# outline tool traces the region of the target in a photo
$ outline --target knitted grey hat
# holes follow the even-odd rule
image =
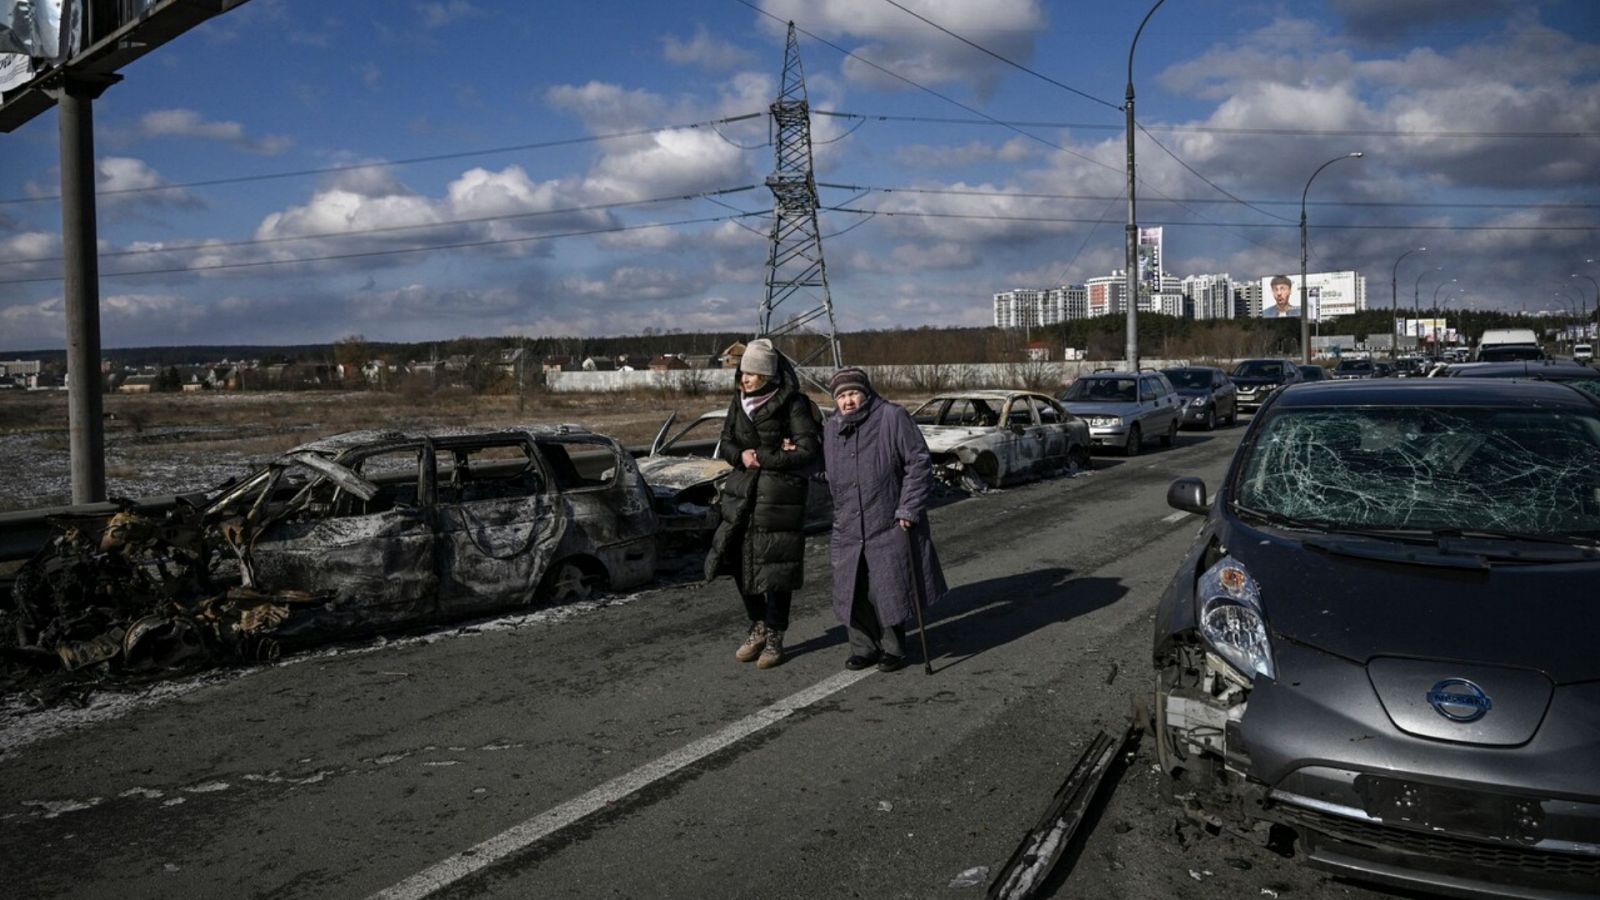
[[[741,358],[739,369],[744,372],[764,375],[770,377],[774,376],[777,370],[777,352],[769,339],[761,338],[750,341]]]

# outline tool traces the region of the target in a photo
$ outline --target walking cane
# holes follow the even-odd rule
[[[912,536],[912,529],[902,529],[906,539],[915,590],[914,607],[916,615],[924,662],[925,674],[931,676],[933,671],[929,654],[924,618],[922,608],[926,601],[926,591]]]

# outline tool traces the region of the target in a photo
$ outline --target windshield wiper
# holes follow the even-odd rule
[[[1534,535],[1488,529],[1451,529],[1436,529],[1437,545],[1442,551],[1471,554],[1502,561],[1530,563],[1583,561],[1600,559],[1600,548],[1593,539],[1579,536],[1554,534]]]
[[[1233,511],[1257,522],[1287,529],[1326,532],[1331,529],[1331,525],[1310,520],[1303,520],[1275,512],[1255,509],[1234,501],[1231,505]]]

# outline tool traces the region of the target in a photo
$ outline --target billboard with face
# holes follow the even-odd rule
[[[78,50],[81,17],[80,2],[76,0],[0,0],[0,53],[16,54],[48,63],[60,63]]]

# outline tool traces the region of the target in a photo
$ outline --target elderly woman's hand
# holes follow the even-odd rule
[[[741,461],[744,467],[748,469],[755,468],[761,468],[755,449],[746,449],[742,452]]]
[[[913,521],[901,518],[897,520],[899,527],[903,530],[909,531],[913,526]]]
[[[781,443],[780,449],[784,451],[794,451],[798,449],[796,444],[791,438],[784,438]]]

